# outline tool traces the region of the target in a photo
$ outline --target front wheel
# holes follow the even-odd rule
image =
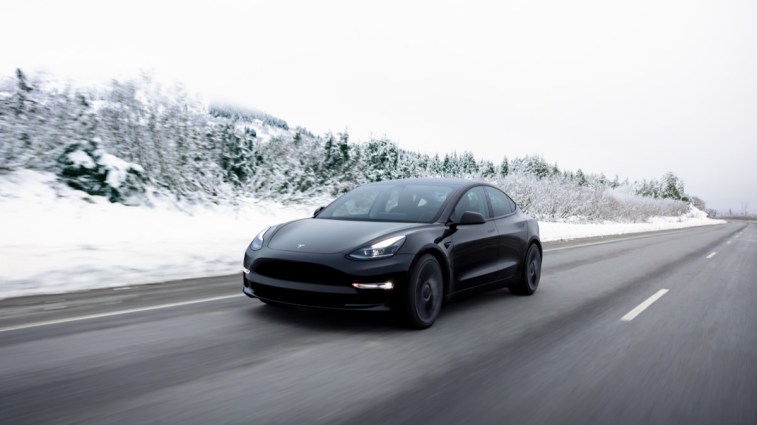
[[[407,325],[415,329],[424,329],[430,327],[437,318],[441,309],[443,298],[443,277],[439,263],[433,256],[427,254],[421,257],[412,268],[407,284],[403,308],[404,318]]]
[[[540,280],[541,270],[541,255],[538,248],[535,244],[531,244],[527,252],[525,259],[522,274],[518,282],[510,286],[511,292],[518,295],[531,295],[536,292]]]

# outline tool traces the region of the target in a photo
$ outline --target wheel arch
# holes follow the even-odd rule
[[[444,295],[445,299],[450,293],[452,276],[451,266],[447,257],[441,249],[441,248],[435,245],[427,245],[420,249],[414,258],[411,267],[415,265],[420,258],[427,254],[428,254],[434,257],[440,265],[443,277],[444,283],[443,287],[444,291]]]
[[[543,248],[540,240],[536,237],[532,237],[526,245],[526,249],[523,252],[521,261],[518,267],[518,271],[516,276],[520,276],[524,273],[528,252],[531,246],[535,245],[539,251],[539,254],[543,262]]]
[[[526,254],[527,254],[528,248],[532,245],[536,245],[539,250],[539,254],[543,259],[543,248],[541,242],[538,238],[532,238],[529,242],[526,250]]]

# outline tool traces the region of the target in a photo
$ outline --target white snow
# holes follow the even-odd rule
[[[175,279],[230,274],[240,271],[244,250],[256,233],[266,226],[294,219],[308,217],[320,202],[314,201],[309,205],[286,206],[273,202],[250,199],[240,200],[237,207],[201,207],[155,200],[155,207],[133,207],[110,203],[103,197],[93,197],[56,182],[53,174],[28,171],[0,175],[0,299],[27,295],[159,282]],[[697,209],[681,217],[656,218],[647,223],[616,223],[594,224],[540,223],[542,240],[547,241],[714,224],[723,221],[708,219]]]
[[[85,152],[81,150],[76,151],[72,152],[67,155],[69,159],[72,163],[76,165],[87,169],[91,169],[95,167],[95,163],[93,159]]]
[[[118,157],[110,154],[102,152],[100,162],[105,166],[108,171],[106,181],[108,185],[114,188],[120,187],[123,183],[127,176],[127,172],[131,169],[134,169],[138,171],[142,171],[142,167],[136,164],[129,163]]]
[[[602,236],[626,234],[661,230],[678,229],[696,226],[722,224],[726,221],[707,218],[706,213],[691,206],[688,213],[678,217],[654,217],[643,223],[623,223],[611,222],[586,224],[543,222],[539,222],[541,240],[545,242]]]
[[[285,206],[270,202],[248,200],[240,201],[240,207],[194,207],[190,205],[171,206],[167,203],[161,207],[131,207],[111,203],[101,197],[93,197],[54,182],[53,174],[22,171],[0,176],[0,299],[32,294],[69,292],[76,290],[156,282],[174,279],[229,274],[240,270],[244,250],[256,233],[265,226],[311,215],[316,206]]]

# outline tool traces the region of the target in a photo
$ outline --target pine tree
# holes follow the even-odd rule
[[[661,197],[669,199],[682,200],[684,197],[683,182],[679,180],[677,176],[671,172],[667,172],[669,173],[664,174],[660,182],[661,190]]]
[[[501,177],[506,177],[510,172],[510,166],[508,158],[505,155],[500,165],[500,169],[499,173]]]
[[[576,184],[579,186],[587,186],[588,183],[586,178],[582,170],[580,168],[576,171],[575,178]]]
[[[463,176],[474,176],[479,173],[478,166],[475,159],[473,155],[470,151],[466,151],[459,157],[460,167],[460,171]]]
[[[375,182],[394,178],[397,173],[397,168],[399,156],[397,145],[386,139],[374,140],[368,142],[365,147],[364,154],[366,162],[365,176],[368,181]]]
[[[486,160],[480,162],[478,166],[482,177],[488,179],[496,176],[495,166],[493,162]]]

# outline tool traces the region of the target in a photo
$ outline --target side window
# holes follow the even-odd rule
[[[499,190],[490,187],[486,187],[486,191],[490,199],[494,217],[499,217],[511,214],[515,211],[515,205],[513,201],[505,194]]]
[[[478,212],[486,219],[491,218],[488,207],[483,187],[478,186],[469,190],[463,195],[454,208],[451,219],[455,222],[459,222],[464,212],[469,211]]]

